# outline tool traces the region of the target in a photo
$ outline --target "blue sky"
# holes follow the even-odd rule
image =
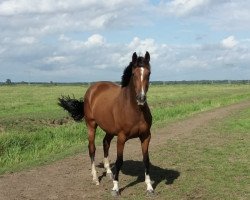
[[[9,78],[13,81],[30,81],[79,82],[105,80],[119,81],[123,70],[129,64],[133,51],[143,56],[148,50],[151,55],[152,76],[150,80],[174,80],[235,79],[250,79],[250,1],[242,0],[159,0],[155,1],[145,0],[53,0],[0,0],[0,83]]]

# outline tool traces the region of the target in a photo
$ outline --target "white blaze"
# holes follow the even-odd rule
[[[143,77],[144,69],[143,67],[140,68],[141,72],[141,83],[143,81]]]
[[[142,83],[143,82],[144,68],[142,67],[140,68],[141,72],[141,83]],[[141,84],[141,92],[143,94],[145,94],[143,87],[143,85]]]

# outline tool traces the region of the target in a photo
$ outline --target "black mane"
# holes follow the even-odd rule
[[[131,61],[130,64],[125,68],[122,76],[121,85],[122,87],[126,87],[129,83],[132,73],[132,70],[133,64]]]
[[[130,64],[124,69],[121,82],[121,86],[124,87],[128,86],[130,79],[132,75],[132,70],[133,66],[140,67],[146,67],[146,65],[144,57],[138,57],[138,58],[135,64],[134,65],[131,61]]]

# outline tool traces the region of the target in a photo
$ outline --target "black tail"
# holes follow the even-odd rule
[[[61,96],[63,97],[57,99],[59,100],[58,105],[60,106],[66,110],[70,113],[72,118],[76,121],[81,121],[83,119],[84,115],[84,104],[83,99],[79,99],[79,100],[73,98],[73,99],[68,96]]]

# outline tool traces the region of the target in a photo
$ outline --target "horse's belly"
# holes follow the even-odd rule
[[[104,110],[102,115],[98,114],[97,113],[95,118],[94,116],[94,118],[99,127],[105,131],[106,132],[114,134],[117,132],[115,124],[113,118],[112,114],[110,112],[106,112]]]
[[[93,117],[96,122],[100,128],[104,130],[106,132],[114,134],[117,132],[116,126],[113,114],[113,104],[107,103],[98,103],[100,104],[96,104],[95,108],[93,110]]]

